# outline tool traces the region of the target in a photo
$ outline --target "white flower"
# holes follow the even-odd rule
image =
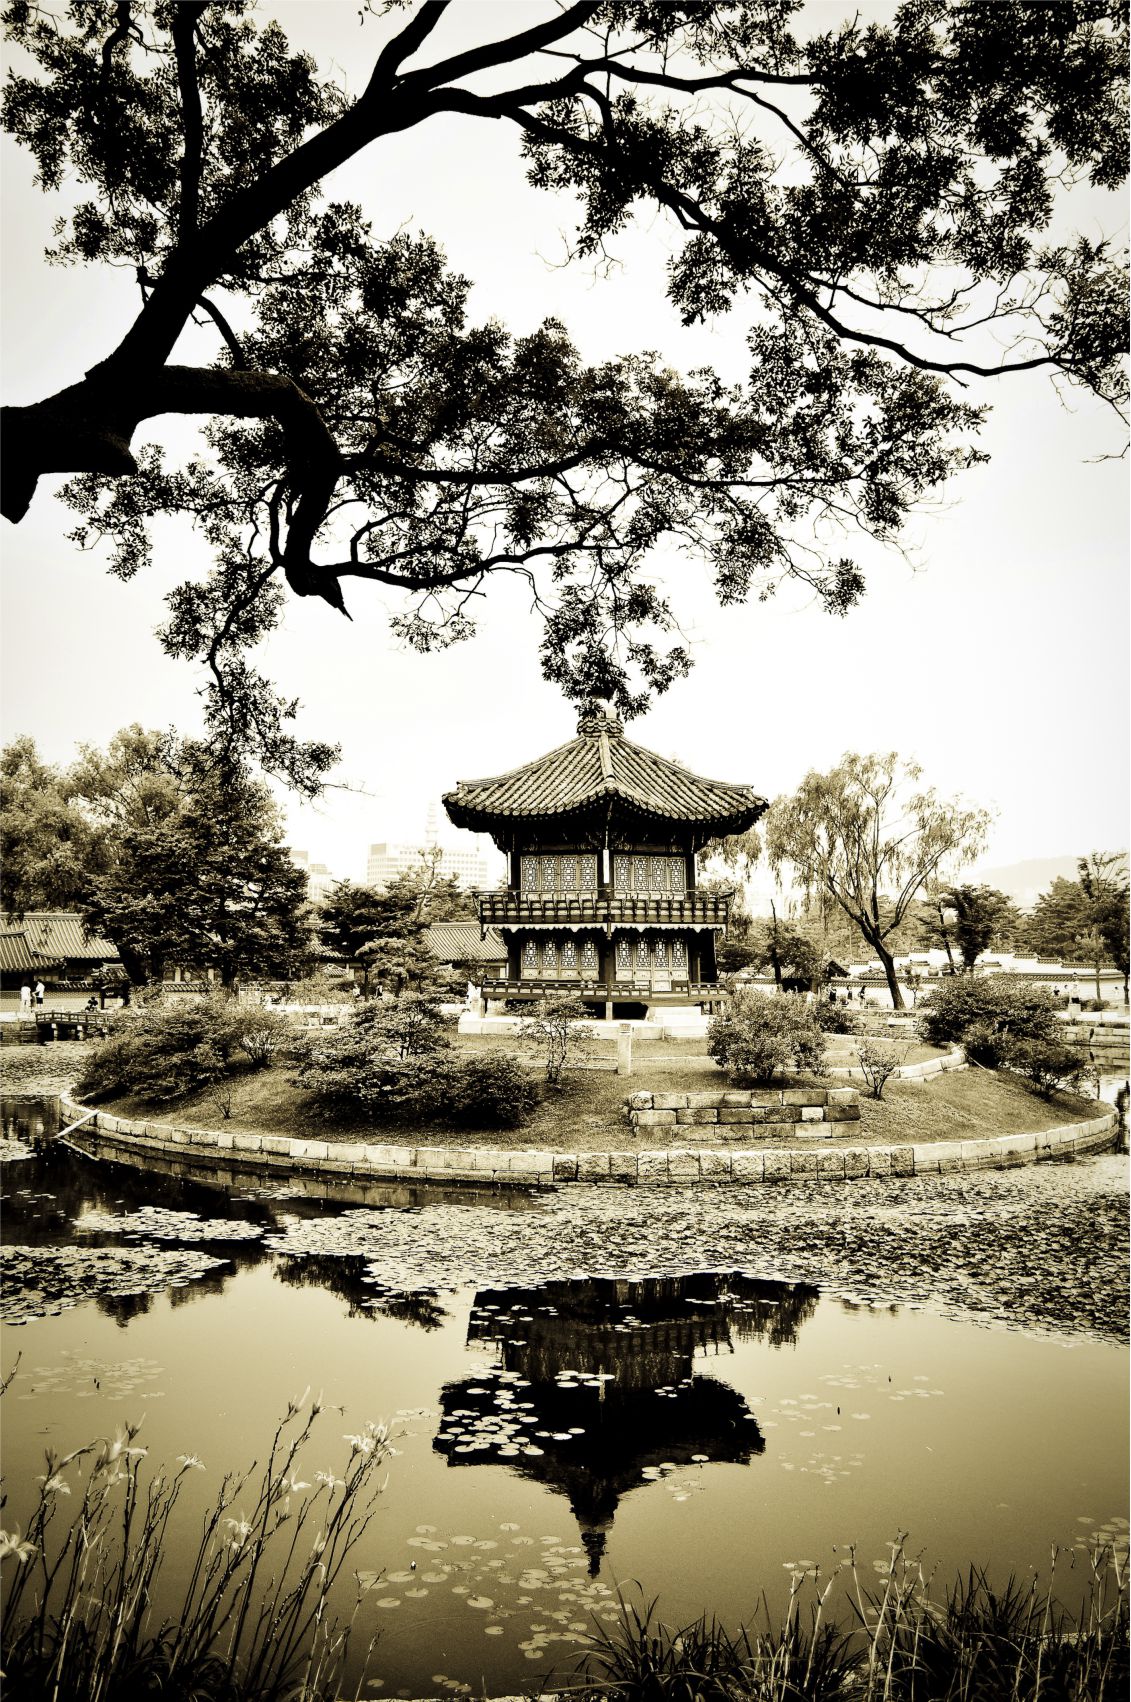
[[[320,1472],[316,1472],[315,1481],[319,1484],[324,1486],[332,1490],[337,1487],[344,1487],[344,1480],[339,1478],[335,1477],[332,1471]]]
[[[193,1469],[206,1470],[203,1463],[196,1455],[182,1455],[177,1457],[177,1464],[184,1469]]]
[[[11,1533],[0,1529],[0,1559],[6,1558],[10,1555],[14,1555],[20,1563],[25,1563],[33,1558],[37,1550],[35,1545],[20,1537],[18,1526]]]
[[[53,1493],[70,1495],[71,1491],[70,1487],[59,1474],[55,1473],[49,1476],[40,1475],[36,1480],[43,1484],[43,1494]]]
[[[250,1523],[246,1518],[236,1519],[229,1518],[224,1521],[227,1527],[233,1531],[231,1546],[238,1547],[245,1541],[250,1534],[252,1528]]]

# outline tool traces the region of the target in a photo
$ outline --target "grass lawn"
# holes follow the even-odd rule
[[[499,1147],[545,1147],[564,1151],[655,1148],[665,1144],[654,1129],[635,1134],[622,1117],[627,1093],[661,1084],[666,1092],[726,1087],[728,1078],[708,1058],[689,1052],[686,1058],[666,1057],[649,1064],[638,1052],[632,1078],[622,1078],[607,1069],[588,1069],[571,1076],[561,1091],[547,1091],[528,1125],[518,1130],[461,1130],[403,1122],[374,1122],[340,1112],[327,1117],[307,1092],[293,1083],[288,1065],[234,1075],[230,1119],[226,1121],[214,1100],[204,1093],[159,1110],[133,1099],[122,1099],[105,1108],[121,1115],[200,1127],[324,1140],[390,1140],[413,1145],[479,1145]],[[974,1068],[940,1075],[927,1083],[890,1082],[881,1101],[861,1097],[861,1122],[832,1125],[836,1132],[821,1144],[845,1146],[868,1143],[920,1142],[1034,1131],[1094,1115],[1095,1103],[1066,1094],[1045,1102],[1013,1078]],[[758,1128],[690,1126],[677,1130],[671,1145],[792,1143],[797,1137],[788,1125],[778,1134]],[[479,1041],[490,1036],[466,1042],[469,1050],[482,1050]]]

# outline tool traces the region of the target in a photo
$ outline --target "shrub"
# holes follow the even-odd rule
[[[900,1061],[899,1053],[892,1047],[871,1039],[865,1039],[859,1047],[857,1053],[861,1070],[873,1098],[880,1100],[888,1080],[898,1072]]]
[[[1054,1041],[1020,1041],[1013,1044],[1007,1059],[1009,1066],[1023,1076],[1043,1098],[1049,1098],[1058,1088],[1073,1088],[1092,1070],[1091,1062],[1086,1053],[1077,1048]]]
[[[348,1022],[308,1043],[295,1079],[324,1102],[358,1104],[376,1118],[397,1109],[411,1109],[414,1101],[427,1096],[427,1072],[421,1064],[447,1052],[450,1046],[441,1015],[433,1002],[419,995],[407,995],[392,1003],[363,1003]]]
[[[81,1096],[96,1101],[128,1093],[155,1103],[172,1102],[214,1085],[229,1069],[232,1055],[240,1043],[235,1008],[224,1000],[177,997],[167,1001],[157,1000],[118,1014],[112,1034],[91,1051],[76,1089]]]
[[[498,1054],[463,1057],[441,1055],[425,1063],[418,1072],[419,1077],[412,1104],[419,1112],[431,1114],[459,1128],[514,1128],[525,1124],[539,1099],[539,1088],[526,1069],[513,1057]]]
[[[1014,1042],[1054,1042],[1060,1030],[1056,1002],[1047,990],[1028,985],[1008,976],[975,977],[964,975],[945,979],[922,1005],[918,1025],[921,1038],[933,1045],[961,1044],[975,1061],[992,1068],[1006,1062]]]
[[[825,1034],[851,1035],[859,1032],[857,1017],[850,1007],[841,1003],[818,1002],[811,1006],[816,1023]]]
[[[268,1007],[244,1007],[232,1018],[240,1049],[244,1051],[254,1069],[265,1068],[270,1062],[278,1047],[290,1037],[292,1030],[284,1015]]]
[[[718,1064],[737,1076],[755,1081],[766,1081],[792,1066],[798,1070],[819,1073],[824,1063],[825,1038],[810,1004],[796,995],[765,996],[754,992],[734,995],[726,1011],[712,1019],[708,1028],[708,1051]]]
[[[564,1067],[583,1061],[591,1055],[593,1043],[592,1030],[581,1021],[585,1014],[584,1007],[576,997],[565,996],[538,1002],[521,1024],[517,1036],[519,1046],[538,1053],[544,1065],[547,1083],[558,1087]]]

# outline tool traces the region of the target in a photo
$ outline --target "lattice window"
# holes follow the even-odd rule
[[[666,970],[668,966],[668,950],[666,941],[661,938],[656,942],[654,950],[654,968]]]
[[[632,966],[631,943],[628,938],[623,936],[617,939],[616,948],[616,965],[618,973],[630,974]]]
[[[562,857],[560,861],[560,890],[564,893],[572,893],[576,891],[577,881],[577,861],[575,857],[567,855]]]
[[[686,971],[687,966],[686,945],[682,939],[675,939],[672,943],[672,967],[674,971]]]
[[[584,854],[579,857],[580,885],[583,894],[594,894],[597,886],[597,859],[595,854]]]
[[[562,943],[561,952],[561,966],[564,971],[575,972],[577,967],[577,952],[575,940],[568,938]]]
[[[594,939],[588,938],[583,941],[582,948],[582,968],[585,973],[596,975],[598,967],[596,945]]]
[[[668,859],[659,855],[654,855],[651,860],[651,884],[654,891],[661,892],[666,891],[668,886],[667,873],[667,867]]]
[[[542,949],[542,963],[543,973],[547,975],[556,974],[558,963],[556,942],[548,938],[544,943]]]
[[[669,866],[670,888],[673,893],[682,895],[686,889],[686,873],[685,862],[682,856],[669,858]]]
[[[537,893],[539,889],[540,869],[540,861],[537,856],[523,855],[521,861],[521,884],[523,893]]]
[[[647,856],[638,854],[634,859],[634,890],[639,893],[648,891],[649,871],[649,860]]]
[[[631,882],[630,876],[631,860],[627,854],[617,853],[614,858],[614,886],[616,891],[620,893],[626,893],[630,890]]]
[[[543,893],[553,893],[558,890],[559,860],[556,856],[543,856],[541,860],[541,889]]]
[[[536,974],[538,966],[537,947],[534,938],[525,940],[522,956],[522,970],[524,974]]]
[[[636,966],[638,970],[647,970],[649,966],[649,948],[646,939],[640,938],[636,946]]]

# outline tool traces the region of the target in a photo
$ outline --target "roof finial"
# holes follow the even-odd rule
[[[623,722],[616,716],[612,700],[596,698],[590,698],[582,707],[577,726],[578,735],[596,737],[603,733],[609,737],[623,737]]]

